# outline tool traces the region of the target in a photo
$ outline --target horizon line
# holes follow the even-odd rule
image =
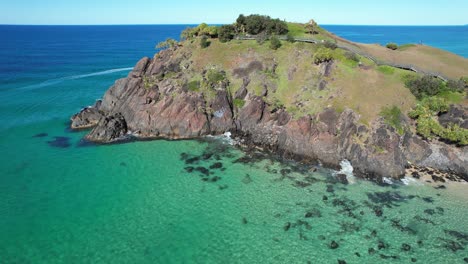
[[[201,23],[158,23],[148,24],[140,23],[142,24],[137,23],[133,24],[4,24],[0,23],[0,26],[158,26],[162,25],[171,26],[185,26],[198,25]],[[461,26],[468,26],[468,24],[424,24],[426,25],[420,24],[362,24],[318,24],[324,26],[395,26],[418,27],[423,27],[428,26],[426,27]],[[233,23],[226,24],[220,23],[206,23],[212,25],[228,25]],[[302,23],[300,22],[292,22],[295,23]]]

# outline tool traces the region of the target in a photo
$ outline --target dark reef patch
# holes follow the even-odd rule
[[[39,133],[32,136],[34,138],[43,138],[48,136],[48,133]]]
[[[52,147],[59,148],[69,148],[71,145],[71,141],[70,143],[71,138],[67,137],[57,136],[59,137],[54,137],[54,140],[51,141],[47,141],[48,145]]]

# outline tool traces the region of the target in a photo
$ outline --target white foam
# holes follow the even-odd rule
[[[79,79],[103,75],[124,71],[128,71],[133,69],[133,67],[130,67],[126,68],[119,68],[113,69],[97,72],[85,74],[69,76],[48,80],[44,82],[37,84],[26,86],[18,89],[35,89],[49,86],[57,84],[66,81]]]
[[[341,167],[340,171],[338,171],[332,174],[335,176],[338,174],[342,174],[346,175],[346,177],[349,183],[355,183],[355,177],[353,173],[354,169],[352,166],[350,161],[345,159],[340,162],[340,167]]]
[[[392,181],[392,179],[385,177],[383,177],[382,180],[384,183],[391,185],[395,182]]]
[[[411,177],[405,177],[400,181],[405,185],[422,185],[424,184],[419,181]]]

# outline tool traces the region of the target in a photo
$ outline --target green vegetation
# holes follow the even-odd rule
[[[398,50],[403,51],[401,50],[405,50],[412,47],[416,47],[416,45],[414,44],[405,44],[398,46]]]
[[[386,46],[387,48],[392,50],[396,50],[398,49],[398,45],[395,43],[388,43]]]
[[[311,20],[306,24],[305,28],[307,33],[310,34],[318,34],[319,32],[319,27],[317,23],[312,19],[313,20]]]
[[[405,84],[410,90],[416,98],[421,99],[425,97],[429,97],[443,94],[446,96],[450,93],[463,93],[466,89],[466,87],[463,79],[456,81],[450,80],[446,82],[434,77],[425,75],[421,77],[417,76],[410,77],[406,79]]]
[[[272,36],[270,39],[270,48],[274,50],[276,50],[282,46],[281,42],[276,36]]]
[[[190,28],[190,27],[186,28],[181,34],[181,39],[185,40],[189,40],[200,36],[207,36],[213,38],[219,37],[218,36],[218,27],[216,26],[209,26],[205,23],[203,23],[194,28]]]
[[[385,107],[381,110],[380,114],[386,124],[396,129],[396,130],[400,135],[404,135],[405,130],[404,126],[402,124],[403,115],[399,107],[395,106],[391,106],[393,107]]]
[[[167,38],[166,40],[157,44],[155,48],[158,49],[164,49],[171,48],[175,47],[178,43],[177,41],[171,38]]]
[[[307,34],[306,31],[306,30],[303,24],[295,23],[287,23],[289,33],[287,34],[290,35],[292,37],[301,37]]]
[[[331,49],[324,47],[320,47],[313,56],[313,59],[314,63],[318,65],[319,64],[324,62],[328,62],[332,60],[333,60],[333,52]]]
[[[436,116],[447,111],[449,106],[445,99],[437,97],[426,97],[409,113],[409,116],[417,121],[416,130],[418,134],[427,139],[431,139],[437,136],[442,139],[461,145],[468,145],[468,129],[464,129],[455,124],[444,127],[436,120]]]
[[[211,88],[216,88],[223,85],[226,86],[228,83],[226,72],[224,71],[213,68],[211,68],[206,72],[204,80],[202,84],[202,86],[208,87]]]
[[[189,91],[193,91],[196,92],[200,90],[200,81],[194,80],[195,81],[191,81],[187,83],[187,88]]]
[[[333,42],[328,40],[326,41],[325,41],[321,44],[319,45],[322,45],[326,48],[333,50],[337,49],[338,47],[336,42]]]
[[[288,28],[287,23],[278,19],[273,19],[268,16],[257,15],[257,14],[253,15],[245,16],[241,14],[236,21],[236,25],[238,32],[253,35],[257,35],[261,33],[265,33],[268,35],[273,35],[271,34],[279,35],[288,34]]]
[[[380,65],[382,66],[378,66],[377,69],[379,72],[390,75],[394,73],[395,72],[395,68],[390,66],[384,65]]]
[[[224,43],[229,41],[233,39],[234,37],[235,27],[232,25],[224,25],[220,27],[218,31],[218,35],[220,42]]]
[[[200,46],[202,49],[205,48],[209,47],[211,43],[206,36],[202,36],[201,40],[200,41]]]
[[[239,109],[240,109],[245,105],[245,101],[242,99],[234,99],[233,102],[234,106]]]
[[[157,81],[157,77],[155,76],[143,76],[143,85],[146,90],[148,90],[154,86],[155,84],[156,86]]]

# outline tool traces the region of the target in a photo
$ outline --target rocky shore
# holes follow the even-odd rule
[[[92,142],[107,143],[123,139],[130,134],[140,139],[160,138],[175,139],[187,139],[210,135],[218,135],[229,132],[240,139],[244,145],[257,147],[280,154],[285,157],[308,161],[319,161],[326,166],[337,167],[342,160],[350,160],[355,172],[360,177],[379,181],[384,177],[400,178],[405,175],[409,162],[419,167],[428,167],[453,174],[464,180],[468,180],[468,147],[459,147],[436,141],[425,141],[409,131],[402,135],[380,120],[376,120],[367,126],[361,123],[359,114],[350,109],[339,111],[330,107],[314,115],[308,115],[296,118],[284,109],[267,102],[264,97],[275,88],[264,84],[262,94],[258,95],[252,92],[248,73],[243,78],[243,85],[232,94],[228,85],[221,83],[214,88],[210,96],[190,89],[184,79],[184,70],[190,67],[190,54],[174,55],[175,49],[169,49],[161,52],[152,59],[146,58],[141,59],[127,77],[117,81],[93,107],[84,109],[71,118],[71,129],[93,128],[85,138]],[[463,118],[463,113],[455,118]],[[463,123],[467,120],[458,120]]]

